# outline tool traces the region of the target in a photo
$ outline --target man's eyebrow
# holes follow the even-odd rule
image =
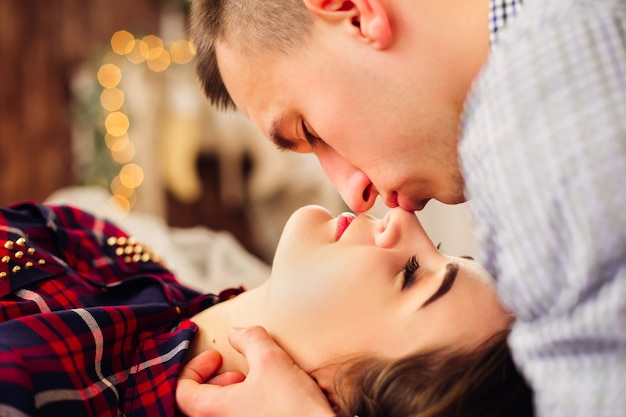
[[[285,125],[283,115],[273,120],[270,129],[269,135],[272,142],[281,150],[287,151],[291,151],[295,149],[296,145],[293,140],[286,138],[282,133]]]
[[[442,282],[440,286],[435,293],[422,304],[420,308],[422,308],[430,304],[435,301],[448,292],[451,288],[456,278],[458,271],[459,265],[453,262],[446,265],[446,273]]]

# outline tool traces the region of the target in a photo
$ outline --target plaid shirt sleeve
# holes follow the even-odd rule
[[[172,416],[176,415],[174,391],[183,356],[197,329],[189,317],[221,300],[237,294],[241,289],[228,290],[219,295],[202,295],[180,284],[147,247],[129,237],[114,225],[71,207],[56,207],[25,203],[0,210],[0,384],[0,415],[15,416],[39,415],[44,416]]]
[[[537,414],[541,417],[626,417],[626,2],[617,0],[527,0],[515,20],[498,37],[498,43],[472,90],[464,113],[460,156],[481,249],[480,259],[495,276],[501,298],[517,317],[510,340],[514,358],[534,389]]]

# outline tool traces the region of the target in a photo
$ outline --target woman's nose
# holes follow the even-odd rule
[[[407,225],[403,215],[400,211],[401,209],[390,209],[385,216],[379,223],[375,229],[374,239],[376,246],[383,248],[391,248],[398,245],[401,239],[403,230]]]
[[[431,257],[435,255],[439,256],[439,252],[425,231],[415,213],[406,211],[399,207],[388,210],[386,215],[381,221],[375,233],[375,243],[378,247],[385,248],[391,248],[408,249],[422,258]]]
[[[372,208],[375,202],[378,192],[369,177],[361,170],[352,165],[330,147],[321,152],[315,152],[325,173],[350,209],[357,213],[365,212]]]

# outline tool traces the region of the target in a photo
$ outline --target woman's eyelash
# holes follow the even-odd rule
[[[313,149],[320,140],[322,139],[314,135],[307,129],[306,125],[303,120],[302,123],[302,128],[306,139],[309,144]]]
[[[412,256],[407,262],[404,267],[404,274],[403,278],[402,289],[404,289],[412,285],[415,280],[417,269],[418,271],[419,265],[416,256]]]

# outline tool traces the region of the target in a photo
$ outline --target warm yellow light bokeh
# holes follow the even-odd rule
[[[164,45],[163,40],[159,37],[155,35],[147,35],[142,38],[142,41],[148,46],[149,50],[156,49],[163,49]]]
[[[103,108],[108,111],[115,111],[120,109],[124,105],[125,99],[123,91],[120,89],[115,87],[113,88],[107,88],[103,90],[100,96],[100,101]]]
[[[150,49],[148,45],[143,40],[135,41],[133,49],[126,55],[129,62],[134,63],[132,64],[137,64],[141,63],[145,61],[148,55]]]
[[[107,133],[105,136],[105,140],[107,148],[112,152],[118,152],[122,150],[127,147],[130,140],[127,134],[119,136],[113,136]]]
[[[114,52],[120,55],[125,55],[131,52],[133,48],[135,43],[135,39],[133,35],[129,32],[125,30],[122,30],[115,32],[111,39],[111,46]]]
[[[111,150],[112,157],[117,163],[122,164],[128,163],[132,161],[135,156],[136,152],[135,146],[132,142],[128,142],[124,147],[118,150]]]
[[[128,214],[131,208],[131,205],[130,200],[120,195],[114,194],[109,200],[111,205],[115,206],[116,207],[120,207],[124,214]]]
[[[120,68],[118,66],[109,63],[101,66],[97,73],[97,77],[100,85],[106,88],[113,88],[117,86],[121,80],[121,76],[122,76]]]
[[[140,186],[143,181],[144,177],[144,173],[142,168],[138,165],[134,163],[130,163],[125,165],[124,165],[120,171],[119,176],[121,183],[125,186],[129,188],[136,188]]]
[[[108,115],[105,120],[105,126],[107,133],[113,136],[121,136],[125,134],[128,130],[130,123],[127,115],[121,112],[117,111]]]
[[[119,176],[116,176],[111,183],[111,188],[112,194],[121,196],[127,199],[131,197],[135,193],[135,189],[124,186],[121,181]]]
[[[135,156],[135,147],[128,135],[130,124],[129,118],[122,109],[125,103],[125,96],[123,91],[117,87],[121,81],[122,73],[121,68],[111,62],[120,64],[119,59],[115,54],[126,57],[126,61],[121,63],[122,68],[128,62],[135,64],[140,64],[145,62],[148,69],[153,72],[162,72],[168,69],[173,63],[183,65],[192,61],[196,53],[194,44],[185,38],[172,42],[167,50],[161,38],[155,35],[147,35],[140,39],[135,38],[133,34],[125,30],[119,30],[113,34],[110,40],[112,51],[108,53],[105,62],[109,62],[101,66],[97,75],[100,85],[104,88],[100,96],[100,103],[102,107],[108,114],[105,119],[106,133],[104,139],[114,161],[122,165],[118,175],[112,180],[110,187],[112,195],[111,203],[121,208],[125,213],[129,212],[136,202],[137,196],[135,191],[142,183],[144,179],[144,173],[141,167],[132,161]]]
[[[160,55],[153,58],[147,59],[147,65],[149,69],[155,72],[161,72],[166,70],[169,66],[171,62],[170,54],[167,50],[159,49]]]
[[[191,42],[187,40],[176,40],[170,47],[170,53],[173,61],[178,64],[185,64],[190,62],[193,58],[195,54],[195,50]]]

